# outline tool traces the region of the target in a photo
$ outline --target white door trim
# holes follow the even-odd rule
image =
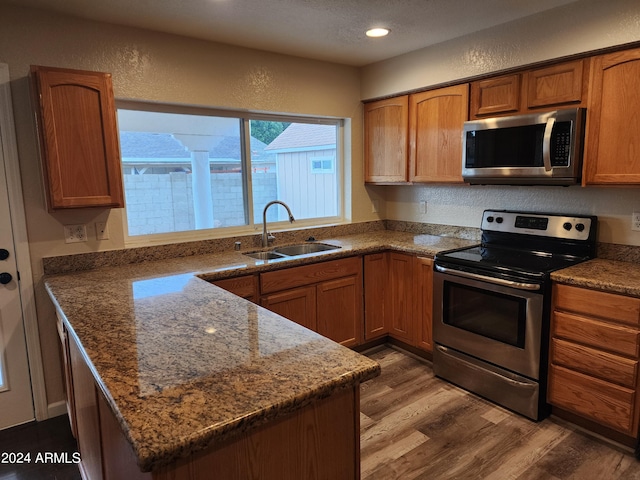
[[[8,64],[0,63],[0,129],[3,133],[0,146],[3,150],[11,215],[11,220],[14,236],[16,261],[20,277],[19,286],[32,387],[34,405],[36,420],[43,420],[49,417],[48,410],[35,302],[35,295],[33,282],[23,199],[11,95]]]

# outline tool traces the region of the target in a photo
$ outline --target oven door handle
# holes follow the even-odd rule
[[[435,265],[435,269],[439,272],[457,276],[481,281],[522,290],[540,290],[540,285],[538,284],[517,282],[489,276],[457,270],[445,267],[439,265]]]

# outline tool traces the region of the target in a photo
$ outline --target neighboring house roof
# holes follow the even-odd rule
[[[138,159],[156,163],[163,163],[169,160],[189,162],[191,157],[190,152],[177,140],[170,134],[120,131],[120,147],[123,160],[131,162]],[[222,159],[226,161],[233,160],[240,161],[240,137],[230,136],[224,138],[209,155],[210,160]],[[274,153],[265,153],[266,144],[251,136],[251,143],[252,161],[274,161]]]
[[[292,123],[264,149],[268,151],[281,150],[294,150],[317,149],[317,147],[325,146],[328,148],[335,148],[336,142],[336,129],[335,125]]]

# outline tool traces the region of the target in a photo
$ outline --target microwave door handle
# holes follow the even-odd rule
[[[544,167],[546,172],[552,172],[551,159],[551,140],[552,132],[555,122],[555,117],[552,117],[547,120],[544,132],[543,145],[543,161]]]

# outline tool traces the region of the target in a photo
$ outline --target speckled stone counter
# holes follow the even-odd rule
[[[615,293],[623,294],[640,298],[640,264],[636,263],[626,262],[596,258],[592,260],[558,271],[552,273],[551,278],[556,282]]]
[[[388,248],[431,256],[440,251],[471,245],[474,241],[382,230],[363,234],[322,240],[342,248],[330,252],[284,261],[259,261],[235,251],[138,263],[45,277],[45,285],[70,334],[77,339],[86,360],[135,453],[140,467],[147,471],[204,448],[240,432],[245,432],[302,407],[337,390],[355,385],[379,374],[378,364],[309,330],[204,281],[384,250]]]

